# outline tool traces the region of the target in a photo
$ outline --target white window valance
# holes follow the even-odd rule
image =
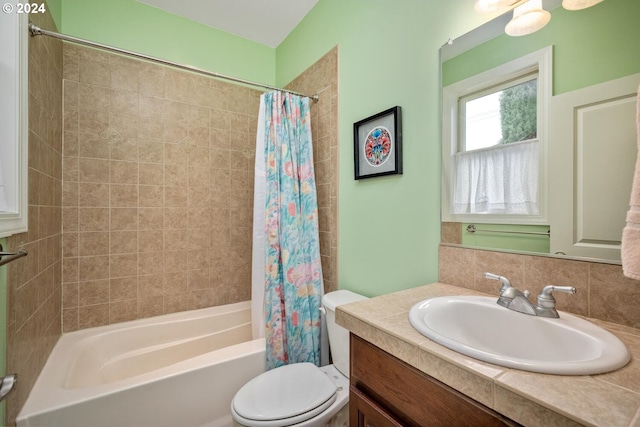
[[[539,160],[540,144],[538,140],[531,140],[522,142],[500,145],[485,149],[465,152],[455,154],[455,167],[456,171],[453,204],[453,214],[496,214],[535,215],[539,214],[538,200],[539,188]]]

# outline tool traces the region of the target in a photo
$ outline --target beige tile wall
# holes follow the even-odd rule
[[[259,91],[161,66],[65,43],[64,53],[63,258],[63,331],[68,331],[178,311],[250,300],[250,291],[254,153]],[[335,49],[306,71],[292,85],[321,95],[321,101],[312,106],[314,150],[319,197],[319,211],[325,288],[335,289],[337,193],[337,54]]]
[[[7,372],[19,372],[20,386],[7,400],[6,425],[14,425],[16,417],[61,332],[159,314],[250,299],[250,273],[254,148],[259,95],[258,91],[87,48],[62,43],[49,37],[30,38],[29,74],[29,232],[8,238],[8,248],[27,248],[29,256],[8,265]],[[337,49],[333,50],[302,74],[292,85],[298,90],[322,95],[319,103],[311,105],[318,190],[324,278],[327,291],[336,289],[337,227]],[[48,13],[32,17],[36,26],[56,30]]]
[[[251,240],[255,138],[260,91],[162,66],[70,44],[64,44],[63,263],[63,331],[68,331],[167,313],[230,303],[250,299]]]
[[[462,228],[461,223],[455,222],[446,222],[442,221],[441,224],[441,243],[460,244],[462,243]]]
[[[54,39],[42,37],[29,38],[29,72],[28,199],[28,211],[29,231],[8,237],[6,250],[26,249],[29,255],[7,265],[7,325],[6,372],[18,374],[18,387],[6,399],[6,425],[15,425],[15,419],[50,352],[61,333],[60,323],[61,305],[61,205],[62,153],[62,44]],[[33,23],[42,28],[55,30],[55,25],[48,12],[29,16]]]
[[[319,101],[311,104],[311,118],[314,149],[314,163],[318,196],[321,257],[325,292],[329,292],[338,289],[337,278],[338,197],[338,86],[338,46],[334,48],[326,54],[293,81],[287,88],[292,90],[311,95],[319,94]]]
[[[528,289],[534,297],[548,284],[576,287],[577,291],[574,295],[559,293],[554,293],[558,309],[577,314],[633,327],[640,328],[640,281],[629,279],[624,276],[620,265],[529,255],[524,255],[441,245],[439,249],[439,282],[446,283],[496,295],[500,286],[497,282],[484,278],[483,273],[488,271],[509,278],[513,285],[521,289]]]

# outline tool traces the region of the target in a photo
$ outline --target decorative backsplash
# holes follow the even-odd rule
[[[559,293],[555,294],[558,309],[580,315],[636,328],[640,328],[640,282],[623,276],[621,265],[551,257],[519,254],[464,248],[455,246],[439,245],[439,282],[450,284],[498,296],[499,284],[495,281],[484,278],[483,273],[490,272],[507,277],[515,288],[530,290],[532,296],[536,296],[545,285],[574,286],[578,292],[573,295]]]

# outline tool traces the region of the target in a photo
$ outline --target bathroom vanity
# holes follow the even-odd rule
[[[613,372],[590,376],[572,376],[541,374],[502,367],[468,357],[437,344],[416,331],[408,322],[408,312],[413,305],[425,299],[449,295],[485,295],[470,290],[439,283],[424,286],[377,297],[365,301],[339,306],[336,313],[338,323],[351,331],[351,362],[350,425],[354,426],[467,425],[481,426],[506,425],[547,426],[640,426],[640,365],[633,358],[640,354],[640,330],[592,319],[588,319],[611,332],[623,341],[632,354],[632,362]]]
[[[514,426],[519,425],[441,382],[405,363],[354,334],[351,334],[350,403],[350,425],[360,427],[371,426],[375,427],[421,425],[440,426],[472,425],[477,427],[502,426]]]

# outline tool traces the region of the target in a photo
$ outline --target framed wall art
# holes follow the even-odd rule
[[[401,107],[396,106],[389,109],[354,123],[354,168],[356,180],[387,175],[402,174],[402,152]]]

